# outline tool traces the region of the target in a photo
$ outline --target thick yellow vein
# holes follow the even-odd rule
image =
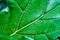
[[[9,36],[12,36],[16,34],[16,33],[22,30],[32,24],[36,22],[41,18],[44,16],[42,14],[39,18],[32,22],[21,28],[17,30],[13,33]]]

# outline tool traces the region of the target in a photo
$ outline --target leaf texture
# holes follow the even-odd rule
[[[60,37],[60,0],[7,0],[8,4],[7,2],[9,10],[8,12],[2,11],[4,12],[0,12],[0,33],[1,35],[0,36],[1,40],[5,40],[3,39],[6,38],[6,40],[57,40],[57,37]],[[4,37],[5,34],[6,37]]]

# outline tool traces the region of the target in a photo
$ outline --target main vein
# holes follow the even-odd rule
[[[17,30],[13,33],[9,36],[12,36],[16,34],[16,33],[22,30],[32,24],[36,22],[41,18],[44,16],[42,14],[41,16],[32,22],[21,28]]]
[[[48,12],[56,8],[57,6],[54,7],[54,8],[51,9],[48,11],[43,13],[45,13],[39,16],[38,18],[23,27],[17,30],[14,32],[10,36],[12,36],[15,35],[16,33],[24,29],[30,25],[36,22],[41,19],[45,14],[47,14]],[[56,18],[53,18],[53,19],[56,19]],[[20,24],[20,21],[19,21],[19,24]],[[59,6],[59,5],[58,6]],[[22,18],[22,17],[21,18]],[[49,19],[48,19],[49,20]]]

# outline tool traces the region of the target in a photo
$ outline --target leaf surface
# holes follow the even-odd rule
[[[42,0],[44,1],[40,0],[27,0],[29,1],[25,0],[8,0],[8,5],[9,11],[7,12],[0,12],[0,20],[1,18],[0,23],[0,27],[1,31],[0,29],[0,34],[9,35],[13,37],[11,38],[14,38],[15,36],[16,40],[21,40],[19,39],[24,40],[54,40],[58,37],[60,36],[60,0],[56,1],[58,0]],[[12,39],[8,39],[11,40],[12,40]]]

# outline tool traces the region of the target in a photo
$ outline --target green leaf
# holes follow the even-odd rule
[[[7,12],[3,11],[5,12],[0,12],[0,34],[5,35],[6,35],[6,37],[1,36],[0,38],[3,38],[0,40],[4,40],[5,37],[7,39],[5,40],[57,40],[57,37],[60,37],[60,0],[8,0],[8,5],[9,11]],[[8,37],[9,35],[9,39]]]
[[[17,40],[17,38],[16,37],[12,37],[7,35],[0,34],[0,40]]]

